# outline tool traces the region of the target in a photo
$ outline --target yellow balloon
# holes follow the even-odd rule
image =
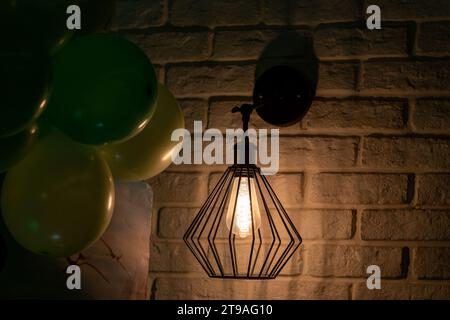
[[[179,142],[175,141],[171,141],[171,135],[174,129],[184,128],[184,117],[181,109],[177,101],[167,88],[159,83],[156,109],[150,121],[142,131],[134,137],[122,143],[106,145],[99,148],[109,165],[114,177],[124,181],[138,181],[148,179],[160,173],[168,167],[172,161],[171,153],[175,150]]]
[[[22,246],[31,251],[39,254],[53,256],[68,256],[83,250],[100,238],[110,222],[114,204],[114,185],[110,171],[104,159],[99,155],[95,149],[78,144],[59,134],[52,134],[37,142],[28,155],[16,166],[7,173],[2,190],[2,210],[5,223],[12,235]]]

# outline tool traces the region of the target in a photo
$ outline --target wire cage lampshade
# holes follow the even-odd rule
[[[299,246],[302,240],[296,229],[269,183],[256,165],[246,164],[235,164],[227,169],[209,196],[185,234],[184,240],[204,269],[210,277],[225,278],[258,279],[272,279],[276,277]]]

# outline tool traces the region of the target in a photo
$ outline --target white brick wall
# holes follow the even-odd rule
[[[450,298],[450,51],[450,2],[442,0],[412,1],[377,0],[382,10],[383,30],[365,31],[363,18],[368,1],[348,0],[121,0],[115,29],[140,45],[156,64],[159,77],[178,97],[186,116],[187,128],[192,129],[193,120],[203,120],[206,126],[219,128],[239,125],[238,117],[228,112],[233,105],[250,100],[257,60],[265,46],[287,29],[311,34],[315,41],[315,49],[320,61],[318,96],[309,113],[300,124],[281,129],[281,173],[270,180],[305,239],[302,247],[278,279],[266,282],[225,281],[208,279],[182,241],[183,234],[223,167],[205,166],[173,166],[152,181],[156,203],[151,244],[151,298],[220,299],[246,298],[263,299],[293,299]],[[365,266],[378,263],[382,268],[382,290],[368,290],[365,285]],[[260,127],[265,125],[254,115],[252,124]]]

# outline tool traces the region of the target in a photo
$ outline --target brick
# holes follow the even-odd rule
[[[367,267],[370,265],[379,265],[382,271],[381,274],[383,278],[398,278],[402,276],[402,249],[393,247],[372,247],[350,246],[320,245],[313,245],[307,248],[307,273],[312,276],[357,277],[367,277]]]
[[[326,300],[330,299],[333,300],[339,300],[348,299],[349,285],[346,283],[335,283],[311,282],[299,280],[293,280],[289,281],[282,281],[272,282],[268,287],[268,295],[263,288],[265,287],[261,282],[257,288],[252,289],[257,299],[300,299],[304,300],[313,299],[318,299],[318,298]]]
[[[236,94],[241,94],[250,96],[253,89],[254,79],[253,80],[254,69],[254,65],[248,64],[233,65],[227,64],[204,65],[192,65],[188,66],[182,65],[174,65],[169,67],[167,71],[166,81],[168,86],[175,95],[184,95],[195,96],[196,94],[205,95],[212,95],[223,94],[227,95]]]
[[[155,71],[157,78],[160,83],[164,83],[164,67],[160,65],[157,65],[153,64],[153,67]]]
[[[366,174],[350,173],[346,174],[334,173],[321,173],[313,176],[310,187],[309,200],[313,202],[321,203],[342,204],[399,204],[406,203],[410,201],[408,194],[408,176],[403,174]]]
[[[450,174],[427,174],[423,175],[419,175],[416,179],[418,184],[417,193],[417,203],[420,205],[438,205],[450,205]]]
[[[135,44],[142,49],[142,44],[145,40],[146,36],[144,32],[140,31],[138,32],[122,31],[117,33],[119,34],[119,35],[127,39]],[[155,64],[155,62],[153,59],[152,52],[147,51],[145,51],[145,52],[148,58],[150,59],[153,64],[153,66],[157,75],[158,80],[162,83],[164,83],[163,78],[164,71],[164,67],[161,65]]]
[[[271,176],[267,176],[268,181],[274,191],[284,207],[294,207],[299,205],[303,200],[303,175],[299,174],[279,174]]]
[[[450,247],[420,247],[416,249],[414,263],[414,269],[415,273],[419,279],[450,279]]]
[[[165,22],[164,13],[164,0],[123,0],[117,2],[116,12],[112,28],[116,30],[121,29],[129,29],[144,28],[161,25]]]
[[[421,99],[416,101],[416,106],[412,117],[415,128],[422,130],[432,129],[443,130],[449,132],[450,130],[450,99]]]
[[[164,172],[149,181],[154,191],[154,198],[160,203],[180,202],[201,203],[206,199],[207,183],[207,175],[203,175],[199,173],[180,173]]]
[[[401,56],[406,56],[408,48],[407,43],[407,37],[408,31],[406,25],[398,26],[383,26],[383,28],[374,32],[365,27],[359,27],[333,24],[331,25],[325,25],[321,26],[316,30],[314,42],[317,55],[322,58],[329,57],[344,57],[346,58],[354,56],[384,56],[388,55]]]
[[[369,61],[364,63],[364,88],[373,90],[377,89],[381,90],[402,90],[410,92],[419,91],[426,92],[430,90],[443,91],[450,89],[450,60],[434,60],[396,61],[390,60],[388,61]]]
[[[138,46],[140,46],[141,42],[142,42],[144,37],[145,37],[145,31],[136,31],[120,30],[122,31],[118,31],[117,34],[123,37],[132,42]]]
[[[164,63],[171,62],[204,60],[209,57],[210,39],[209,33],[202,31],[197,32],[191,31],[193,32],[149,32],[143,36],[140,40],[139,46],[151,57],[152,61],[157,63],[160,62]]]
[[[306,137],[280,137],[280,154],[279,158],[281,170],[290,169],[304,170],[306,168],[318,169],[319,168],[332,168],[351,167],[355,165],[357,150],[359,139],[354,137]]]
[[[211,173],[209,177],[208,186],[209,193],[211,193],[212,192],[214,188],[217,184],[222,176],[224,172],[214,172],[216,173]]]
[[[436,299],[450,299],[450,286],[448,285],[436,283],[437,284],[421,284],[401,282],[382,282],[381,289],[379,290],[369,290],[365,282],[354,286],[354,291],[353,299],[360,300],[413,300]]]
[[[356,88],[358,67],[356,63],[350,62],[324,62],[319,64],[319,73],[318,90],[328,90],[332,89],[347,90],[353,90]]]
[[[185,128],[189,130],[192,134],[194,127],[194,121],[202,121],[203,125],[203,129],[205,129],[207,122],[208,104],[208,100],[198,99],[180,99],[178,101],[183,112],[185,120]]]
[[[288,18],[288,0],[262,0],[262,20],[265,24],[274,25],[286,25]]]
[[[157,272],[203,272],[203,269],[185,243],[182,242],[178,243],[159,243],[151,242],[150,261],[150,271]]]
[[[154,286],[156,299],[211,299],[215,300],[248,299],[329,299],[335,300],[338,299],[348,299],[350,285],[346,283],[318,282],[311,281],[297,280],[257,281],[230,280],[198,278],[157,278]]]
[[[158,235],[160,238],[175,239],[182,239],[188,227],[194,219],[200,208],[181,208],[167,207],[160,210],[158,214]]]
[[[450,21],[446,21],[444,22],[441,21],[437,22],[432,22],[424,23],[420,25],[418,33],[417,48],[417,52],[423,54],[430,54],[437,55],[435,54],[447,55],[450,50]]]
[[[405,137],[367,137],[364,142],[362,165],[371,167],[390,168],[431,168],[429,169],[437,168],[446,169],[450,168],[450,140],[437,138]]]
[[[406,113],[407,103],[401,100],[377,99],[366,99],[352,98],[350,99],[315,99],[309,111],[303,120],[304,126],[308,129],[358,129],[362,130],[369,129],[399,129],[404,128],[406,121]]]
[[[221,130],[225,133],[225,129],[234,129],[242,127],[242,119],[241,114],[231,113],[232,107],[239,106],[245,103],[252,103],[252,99],[249,97],[243,97],[239,99],[223,97],[211,98],[209,111],[208,128],[215,128]],[[279,127],[270,125],[263,120],[255,113],[253,113],[250,119],[249,128],[258,129],[267,129],[269,134],[271,129],[278,129],[280,135],[298,133],[300,132],[300,127],[298,124],[287,127]]]
[[[217,31],[215,35],[213,59],[222,60],[257,59],[261,54],[266,46],[280,34],[280,31],[270,30],[259,30],[250,30],[228,31],[227,30]]]
[[[428,210],[365,210],[362,215],[361,228],[361,236],[363,240],[408,240],[425,241],[429,240],[450,241],[450,211]]]
[[[447,0],[432,0],[428,1],[416,0],[401,1],[395,0],[378,0],[375,4],[379,5],[382,13],[382,20],[401,20],[417,18],[420,19],[429,18],[450,16],[450,6]]]
[[[260,17],[259,0],[232,0],[221,1],[199,0],[173,0],[170,10],[170,22],[175,25],[180,26],[208,26],[212,27],[219,26],[248,25],[253,25],[258,24]]]
[[[351,239],[353,235],[353,212],[350,210],[333,210],[317,209],[313,210],[309,209],[292,209],[287,210],[289,215],[301,236],[303,240],[336,240]]]
[[[225,282],[220,279],[210,279],[204,277],[200,278],[157,278],[152,285],[152,290],[154,299],[161,300],[172,300],[187,299],[191,300],[198,299],[224,299],[226,297],[232,296],[231,287],[231,282]],[[228,290],[224,290],[223,286],[226,286]],[[222,284],[222,287],[219,291],[218,289]],[[237,290],[233,290],[234,294]]]
[[[288,261],[285,266],[281,269],[280,276],[297,276],[301,274],[302,274],[304,266],[304,247],[305,246],[301,245]]]
[[[288,22],[298,24],[309,24],[314,25],[323,22],[346,21],[353,21],[358,20],[361,16],[361,8],[360,8],[357,0],[306,0],[302,1],[276,0],[265,0],[263,10],[263,21],[269,24],[287,24]],[[339,7],[339,11],[335,9]]]

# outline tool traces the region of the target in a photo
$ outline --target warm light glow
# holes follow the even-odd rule
[[[138,130],[142,130],[148,123],[148,119],[142,122],[138,125]]]
[[[45,99],[43,100],[42,100],[39,106],[39,110],[43,110],[47,102],[47,100]]]
[[[114,198],[112,195],[108,197],[108,205],[107,203],[108,210],[112,210],[114,205]]]
[[[178,143],[180,144],[175,145],[172,149],[161,158],[162,161],[165,161],[172,157],[173,154],[177,154],[181,149],[182,143]]]
[[[261,224],[261,218],[257,198],[256,196],[255,183],[253,178],[243,177],[236,177],[234,180],[227,212],[226,222],[229,229],[231,229],[232,233],[241,238],[245,238],[253,234],[253,229],[256,233]],[[253,225],[252,222],[252,215],[253,217]]]
[[[163,161],[165,161],[172,157],[173,151],[174,153],[174,148],[173,148],[160,159]]]

